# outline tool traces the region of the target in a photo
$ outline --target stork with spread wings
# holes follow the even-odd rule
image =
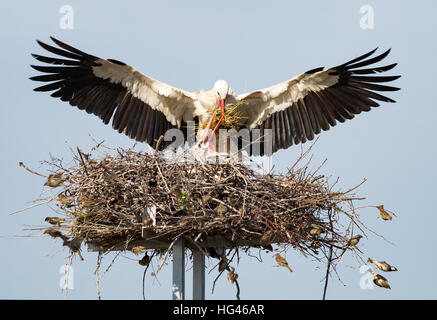
[[[376,75],[390,70],[395,67],[396,63],[383,66],[374,66],[389,54],[390,50],[373,57],[376,49],[338,66],[326,70],[322,67],[308,71],[277,85],[249,93],[238,95],[232,91],[226,81],[218,80],[211,90],[192,93],[171,86],[147,76],[129,65],[113,59],[104,59],[85,53],[51,37],[57,47],[37,41],[40,46],[58,57],[50,57],[32,54],[36,60],[50,65],[38,66],[32,65],[33,69],[45,73],[29,79],[48,83],[33,90],[38,91],[54,91],[51,96],[66,101],[82,110],[100,117],[106,125],[111,121],[114,129],[140,142],[146,142],[154,148],[159,137],[172,128],[182,129],[186,140],[187,135],[184,129],[189,121],[195,121],[198,127],[210,129],[211,121],[220,105],[221,117],[213,131],[218,129],[223,120],[227,103],[236,104],[242,115],[239,129],[246,128],[251,131],[258,129],[262,141],[265,129],[270,129],[272,152],[311,140],[320,132],[347,120],[364,111],[370,111],[372,107],[379,107],[379,101],[391,103],[395,101],[377,92],[400,90],[398,88],[383,84],[397,79],[401,76],[386,76]]]

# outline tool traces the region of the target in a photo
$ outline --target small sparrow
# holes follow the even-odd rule
[[[281,266],[286,267],[290,272],[294,272],[293,271],[289,266],[288,263],[285,258],[284,258],[278,253],[276,253],[275,257],[276,261],[280,267]]]
[[[44,230],[44,234],[48,234],[49,235],[53,238],[60,238],[65,241],[69,240],[68,239],[68,237],[64,235],[59,231],[51,228]]]
[[[381,205],[377,206],[377,207],[380,212],[380,215],[379,216],[384,220],[392,220],[392,216],[385,210],[383,205]]]
[[[46,216],[45,221],[53,225],[60,226],[61,224],[66,222],[66,219],[55,217],[47,217]]]
[[[170,188],[170,192],[174,194],[177,197],[181,196],[180,195],[180,187],[178,185],[174,185]]]
[[[66,196],[62,193],[58,195],[58,199],[60,203],[66,206],[70,206],[73,202],[73,199],[70,197]]]
[[[77,254],[82,262],[84,259],[81,254],[80,249],[82,243],[84,239],[82,237],[78,236],[79,237],[74,237],[74,238],[70,240],[65,240],[64,238],[64,242],[63,245],[69,247],[71,251]]]
[[[221,259],[221,257],[218,253],[214,248],[211,247],[206,249],[207,251],[208,256],[213,257],[211,258]]]
[[[226,206],[221,203],[220,202],[216,209],[218,215],[224,217],[227,211],[228,211],[226,207]]]
[[[218,266],[219,272],[220,272],[224,271],[227,267],[229,262],[228,263],[228,259],[224,256],[223,255]]]
[[[316,255],[320,252],[317,250],[321,247],[321,243],[317,241],[312,241],[312,242],[310,246],[310,247]]]
[[[148,266],[150,263],[150,258],[147,253],[146,253],[142,259],[140,261],[139,259],[139,264],[143,266]]]
[[[149,217],[150,218],[145,219],[142,223],[144,226],[149,227],[153,225],[153,219]]]
[[[372,274],[374,277],[373,281],[377,286],[389,289],[391,289],[391,288],[386,278],[380,275],[373,272],[372,273]]]
[[[355,246],[359,243],[360,239],[364,236],[360,235],[355,235],[357,236],[353,236],[348,242],[348,246]]]
[[[229,267],[229,271],[227,275],[228,280],[233,284],[238,277],[238,274],[234,273],[235,269],[234,267]]]
[[[136,246],[131,248],[131,252],[132,252],[136,255],[144,253],[148,251],[148,249],[146,247],[142,246]]]
[[[310,231],[310,235],[314,236],[318,236],[325,231],[320,226],[315,224],[311,224],[311,228],[312,228]]]
[[[58,173],[56,174],[51,174],[49,175],[47,180],[44,184],[44,186],[48,186],[54,188],[60,186],[66,180],[62,178],[63,173]]]
[[[273,251],[273,248],[271,244],[266,244],[268,245],[261,245],[261,247],[265,250],[269,251]]]
[[[396,267],[392,266],[386,262],[384,261],[377,261],[373,260],[370,258],[368,258],[368,262],[373,264],[379,269],[386,272],[394,271],[398,271]]]
[[[212,196],[210,195],[204,195],[202,198],[203,201],[206,205],[212,198]]]
[[[44,234],[47,234],[54,238],[61,238],[63,241],[63,245],[68,247],[70,248],[72,252],[77,253],[80,259],[84,260],[80,252],[80,247],[83,240],[83,238],[81,237],[74,237],[73,239],[69,240],[69,238],[61,233],[60,231],[53,229],[49,228],[44,231]]]
[[[273,242],[275,235],[273,231],[271,230],[267,230],[262,236],[260,240],[261,243],[266,243]]]
[[[320,248],[321,247],[321,243],[317,241],[312,241],[311,246],[310,244],[311,249],[316,250]]]
[[[90,197],[86,196],[81,196],[78,201],[81,206],[84,207],[88,207],[95,206],[99,204],[100,204],[100,202],[92,199]]]

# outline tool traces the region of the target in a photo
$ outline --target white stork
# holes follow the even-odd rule
[[[342,122],[379,105],[377,101],[392,102],[395,101],[376,92],[381,91],[396,91],[400,88],[380,84],[398,79],[401,76],[375,76],[374,74],[388,71],[395,67],[396,63],[383,66],[373,65],[386,57],[391,50],[369,59],[376,49],[338,66],[326,70],[322,67],[305,72],[291,79],[271,87],[249,93],[237,95],[230,88],[226,81],[218,80],[210,91],[203,90],[193,93],[176,88],[151,78],[125,63],[111,59],[104,59],[85,53],[51,37],[57,48],[38,41],[39,45],[48,51],[61,57],[49,57],[33,54],[33,58],[53,66],[31,66],[36,70],[46,74],[32,77],[29,79],[49,83],[34,89],[36,91],[54,91],[51,95],[98,116],[107,124],[112,120],[113,128],[140,142],[146,142],[154,148],[158,138],[171,128],[185,129],[188,121],[195,121],[199,127],[205,128],[219,105],[223,116],[226,103],[244,102],[237,105],[243,117],[242,127],[251,130],[260,128],[261,138],[265,129],[272,129],[272,152],[313,139],[315,135],[336,125],[337,121]]]

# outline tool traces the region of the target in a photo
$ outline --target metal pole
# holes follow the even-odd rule
[[[185,253],[185,248],[183,239],[179,238],[175,243],[173,247],[173,273],[172,296],[172,300],[181,300],[185,299]]]
[[[205,300],[205,256],[201,251],[197,249],[193,249],[193,300]]]

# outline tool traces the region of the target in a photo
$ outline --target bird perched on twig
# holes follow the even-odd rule
[[[150,264],[150,260],[151,260],[149,255],[146,252],[144,256],[140,261],[139,259],[139,264],[143,266],[148,266]]]
[[[66,222],[66,219],[57,217],[47,217],[46,216],[45,221],[53,225],[60,226],[61,224]]]
[[[228,266],[229,262],[227,258],[225,257],[227,256],[222,255],[221,259],[218,266],[219,272],[221,272],[225,270]]]
[[[220,203],[219,204],[216,209],[217,214],[221,217],[223,217],[227,214],[226,213],[228,210],[224,204]]]
[[[81,196],[78,200],[79,205],[82,207],[92,207],[100,204],[101,203],[97,200],[89,196]]]
[[[269,251],[273,251],[273,248],[271,244],[267,244],[265,245],[261,245],[261,247],[265,250]]]
[[[320,226],[316,224],[311,224],[310,235],[315,236],[319,236],[320,234],[324,232],[323,228]]]
[[[141,253],[145,253],[149,250],[146,247],[142,246],[136,246],[131,248],[131,252],[132,252],[136,255],[143,254]]]
[[[81,254],[80,249],[81,245],[83,241],[83,238],[79,236],[80,237],[74,237],[73,239],[69,240],[64,240],[63,245],[69,247],[71,251],[77,254],[82,262],[84,259]]]
[[[229,271],[227,275],[228,280],[233,284],[236,280],[238,278],[238,274],[234,272],[235,270],[235,268],[233,267],[229,267]]]
[[[53,238],[60,238],[64,241],[68,241],[68,237],[64,235],[59,231],[51,228],[44,230],[44,234],[48,234],[49,235]]]
[[[370,258],[368,258],[368,262],[373,264],[379,269],[386,272],[394,271],[398,271],[396,267],[392,266],[388,263],[384,261],[377,261],[373,260]]]
[[[313,251],[314,253],[318,254],[318,250],[321,246],[321,243],[317,241],[312,241],[312,242],[310,246],[310,247]]]
[[[278,253],[275,254],[275,259],[279,266],[282,266],[286,268],[291,272],[293,272],[293,271],[289,266],[287,260],[284,258]]]
[[[61,193],[61,194],[58,195],[58,199],[60,203],[68,207],[69,205],[70,207],[73,202],[73,199],[72,198],[65,195]]]
[[[384,220],[392,220],[392,216],[385,210],[383,205],[380,205],[376,207],[380,211],[380,215],[379,216]]]
[[[268,231],[264,232],[260,239],[260,243],[264,244],[268,244],[274,242],[278,239],[278,235],[272,230],[266,230]]]
[[[69,247],[72,252],[77,253],[80,259],[84,260],[80,252],[80,247],[83,240],[83,238],[81,237],[75,237],[71,240],[66,236],[59,231],[51,228],[44,230],[44,234],[47,234],[54,238],[61,238],[63,241],[63,246],[65,246]]]
[[[64,173],[58,173],[56,174],[51,174],[49,175],[47,180],[44,184],[44,186],[48,186],[54,188],[60,186],[66,180],[62,178],[63,174]]]
[[[359,243],[360,239],[364,236],[360,235],[355,235],[357,236],[353,236],[348,242],[348,246],[355,246]]]
[[[221,259],[221,256],[220,255],[215,248],[209,247],[210,248],[206,248],[207,252],[207,255],[213,258],[220,259]]]
[[[389,286],[388,280],[384,277],[380,275],[373,272],[372,273],[372,274],[374,277],[373,281],[377,286],[389,289],[391,289],[390,284]]]

